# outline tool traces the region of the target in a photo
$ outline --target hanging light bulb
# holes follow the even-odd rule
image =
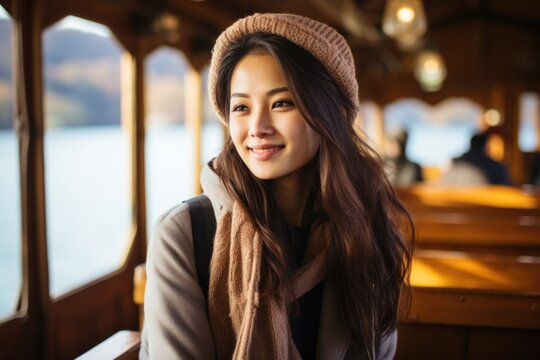
[[[171,43],[177,43],[180,39],[180,22],[179,18],[175,15],[167,11],[162,13],[154,19],[153,26],[153,31],[157,34],[161,36],[167,41]]]
[[[416,14],[415,13],[414,9],[406,5],[397,10],[396,15],[399,22],[405,24],[410,24],[414,19]]]
[[[427,91],[436,91],[441,88],[446,76],[446,69],[443,58],[437,51],[431,50],[423,50],[418,56],[416,60],[416,64],[414,73],[422,88]]]
[[[427,24],[422,3],[420,0],[388,0],[386,4],[385,11],[383,18],[383,30],[386,34],[402,44],[406,48],[412,48],[417,40],[426,32]]]

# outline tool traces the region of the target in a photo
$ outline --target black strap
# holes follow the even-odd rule
[[[213,250],[213,244],[216,227],[216,221],[211,201],[206,195],[202,194],[185,201],[188,205],[190,214],[196,267],[199,284],[206,298],[208,298],[209,277],[210,269],[210,262]]]

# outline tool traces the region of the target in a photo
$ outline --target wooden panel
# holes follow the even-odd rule
[[[490,360],[507,359],[537,359],[540,352],[540,331],[536,330],[504,329],[495,329],[480,327],[452,326],[421,324],[400,323],[398,327],[398,345],[395,359],[413,359],[417,360],[446,359]]]
[[[395,360],[405,359],[426,360],[438,359],[436,360],[447,360],[466,359],[467,351],[467,333],[464,327],[416,324],[400,323],[398,329],[398,344]]]
[[[429,290],[413,289],[411,309],[406,321],[436,324],[463,325],[472,326],[490,326],[529,329],[540,329],[540,318],[538,311],[540,304],[539,297],[528,297],[492,294],[479,294],[455,291]]]
[[[540,331],[533,331],[510,329],[472,328],[469,333],[468,350],[468,358],[472,360],[477,360],[488,359],[492,360],[521,359],[537,359],[540,354]]]
[[[0,342],[1,346],[0,355],[0,359],[4,360],[13,359],[30,359],[37,358],[38,349],[28,345],[33,344],[32,337],[37,337],[37,328],[35,322],[28,321],[27,317],[15,317],[0,323]]]
[[[69,294],[53,303],[54,359],[71,359],[90,349],[116,332],[121,329],[137,329],[137,309],[132,299],[133,287],[131,271],[128,269],[133,268],[130,261],[122,270],[115,274],[90,284]]]

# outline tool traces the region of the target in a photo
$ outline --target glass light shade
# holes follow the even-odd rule
[[[180,21],[178,17],[173,14],[168,12],[164,12],[157,17],[154,21],[153,25],[153,29],[155,33],[160,35],[167,41],[171,43],[177,43],[180,39]]]
[[[383,18],[383,31],[389,36],[409,47],[414,43],[426,32],[427,24],[422,3],[420,0],[388,0],[386,4],[385,11]]]
[[[500,112],[495,109],[488,109],[484,114],[484,120],[486,124],[492,127],[499,126],[503,123],[502,118]]]
[[[427,91],[436,91],[441,88],[446,76],[446,69],[443,58],[438,52],[431,50],[425,50],[419,54],[416,60],[416,64],[414,73],[422,88]]]

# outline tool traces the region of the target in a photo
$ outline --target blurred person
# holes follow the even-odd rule
[[[534,186],[540,187],[540,151],[539,153],[538,151],[534,153],[532,164],[531,174],[528,183]]]
[[[406,154],[406,150],[408,139],[408,131],[402,130],[395,135],[388,138],[385,150],[385,155],[384,159],[385,163],[385,171],[389,179],[395,186],[404,187],[423,181],[422,169],[420,165],[410,160]]]
[[[441,183],[451,185],[475,185],[484,184],[511,185],[510,177],[506,166],[497,161],[493,160],[487,153],[488,134],[485,132],[476,134],[471,138],[469,150],[460,157],[453,159],[450,167],[443,176]]]

